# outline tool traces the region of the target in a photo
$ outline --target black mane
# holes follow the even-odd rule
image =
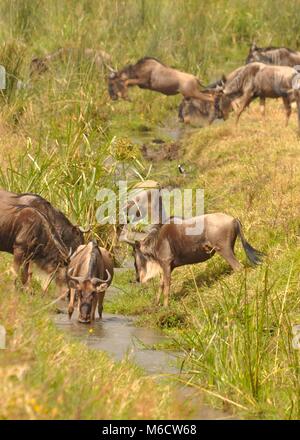
[[[93,240],[92,245],[92,251],[91,251],[89,264],[88,271],[88,277],[93,277],[95,273],[94,267],[97,266],[97,259],[99,256],[100,251],[99,250],[98,245],[96,240]]]
[[[130,64],[124,67],[118,74],[125,73],[130,77],[133,77],[135,74],[136,67],[137,68],[141,66],[146,62],[150,60],[153,60],[159,63],[164,66],[166,65],[156,58],[152,57],[147,57],[147,56],[140,59],[134,64]]]
[[[140,65],[144,63],[149,60],[153,60],[165,66],[166,65],[161,62],[161,61],[154,57],[150,57],[146,56],[147,57],[144,57],[138,60],[136,64],[135,65],[135,66]]]
[[[286,47],[267,46],[268,47],[257,47],[256,50],[260,51],[258,52],[263,52],[267,51],[276,50],[284,49],[291,53],[297,53],[296,51]]]

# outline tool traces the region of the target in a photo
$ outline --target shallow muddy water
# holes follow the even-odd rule
[[[92,349],[104,351],[117,360],[128,359],[143,369],[146,375],[152,375],[158,379],[168,378],[173,379],[175,384],[180,373],[183,357],[178,353],[152,348],[156,345],[167,341],[168,339],[163,333],[158,330],[144,327],[136,327],[134,318],[125,316],[109,314],[104,313],[102,320],[96,320],[93,324],[89,325],[81,324],[77,322],[77,315],[75,311],[70,321],[66,313],[66,303],[62,302],[59,306],[61,313],[54,316],[55,325],[66,334],[84,343]],[[191,408],[191,419],[224,419],[233,418],[230,414],[212,408],[203,404],[202,397],[191,388],[177,384],[175,388],[176,397],[179,403],[183,404],[188,403]],[[106,302],[119,293],[118,289],[112,286],[107,291]]]
[[[177,363],[176,354],[150,348],[159,343],[166,341],[166,337],[156,330],[140,327],[135,327],[133,318],[103,313],[103,318],[90,325],[86,325],[77,323],[75,311],[71,321],[65,313],[59,314],[55,317],[55,322],[58,328],[68,334],[84,343],[89,347],[107,352],[117,360],[122,360],[125,356],[141,367],[149,374],[172,374],[180,372]]]

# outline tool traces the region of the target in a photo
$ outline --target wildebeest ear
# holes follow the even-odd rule
[[[102,283],[97,286],[96,287],[96,292],[98,293],[105,292],[107,290],[108,286],[108,284],[106,283]]]
[[[253,51],[257,50],[257,46],[255,42],[253,42],[251,46],[250,50]]]
[[[115,79],[117,75],[117,73],[115,72],[111,72],[109,75],[109,79]]]

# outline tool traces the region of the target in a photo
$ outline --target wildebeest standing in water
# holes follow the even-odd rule
[[[159,305],[161,293],[164,295],[163,305],[168,307],[171,278],[171,274],[175,267],[203,262],[211,258],[216,252],[222,256],[230,265],[235,270],[239,270],[242,266],[236,258],[234,252],[234,247],[237,236],[240,237],[244,250],[249,260],[254,264],[260,264],[263,254],[252,247],[246,240],[239,220],[222,213],[213,213],[182,221],[178,224],[173,223],[154,226],[152,230],[147,234],[143,240],[137,241],[125,240],[133,246],[136,271],[139,281],[144,283],[155,276],[161,274],[161,288],[157,295],[156,301]],[[189,227],[194,229],[193,235],[188,234]],[[195,227],[200,229],[195,232]]]
[[[24,205],[35,208],[47,217],[48,221],[53,225],[67,249],[73,252],[78,248],[78,246],[84,243],[84,238],[83,233],[86,232],[80,227],[71,223],[65,215],[46,200],[37,194],[29,193],[24,193],[18,194],[0,189],[0,202],[2,207],[10,207]]]
[[[299,130],[300,130],[300,114],[299,73],[294,68],[281,66],[266,65],[262,63],[252,63],[238,69],[235,76],[225,82],[225,84],[216,96],[216,100],[215,107],[220,111],[219,102],[225,98],[229,98],[238,101],[238,108],[236,112],[236,122],[238,122],[242,113],[249,104],[256,98],[282,98],[286,113],[286,125],[288,123],[291,112],[291,103],[294,99],[297,102]]]
[[[0,200],[0,250],[12,254],[14,258],[13,263],[13,267],[16,274],[20,276],[22,284],[25,285],[30,281],[31,274],[29,270],[30,263],[34,263],[43,271],[49,275],[53,275],[58,286],[63,290],[67,283],[67,266],[69,262],[69,252],[52,225],[43,213],[34,208],[26,206],[8,206]]]
[[[185,97],[190,97],[202,99],[211,103],[214,99],[210,96],[201,92],[200,89],[201,84],[198,78],[191,74],[183,72],[165,65],[155,58],[146,57],[139,60],[136,64],[128,66],[117,72],[112,72],[109,77],[108,84],[108,89],[111,99],[115,100],[119,98],[128,99],[128,87],[137,86],[141,88],[159,92],[169,96],[181,93]]]
[[[70,300],[68,309],[69,319],[73,315],[75,299],[77,295],[79,313],[78,320],[82,323],[89,323],[95,319],[95,312],[98,304],[98,309],[99,317],[102,318],[103,302],[105,292],[111,283],[113,275],[113,263],[109,252],[105,249],[98,246],[96,241],[92,241],[85,245],[80,246],[72,256],[70,262],[68,274],[69,274]]]

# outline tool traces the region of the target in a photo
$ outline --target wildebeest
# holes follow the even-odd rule
[[[178,111],[178,117],[180,121],[189,124],[199,124],[203,125],[206,121],[210,124],[213,120],[218,119],[227,119],[232,108],[232,104],[229,98],[224,98],[220,103],[220,107],[216,108],[216,112],[214,112],[214,103],[193,98],[183,98],[180,104]],[[214,92],[210,92],[212,97],[214,97]]]
[[[79,227],[72,224],[63,213],[52,206],[52,204],[37,194],[27,193],[18,194],[0,189],[0,203],[3,208],[24,205],[35,208],[45,215],[49,221],[54,227],[67,249],[73,252],[78,248],[78,246],[84,243],[83,230]]]
[[[46,216],[36,209],[25,205],[9,206],[0,199],[0,251],[10,253],[14,256],[13,265],[15,273],[20,276],[22,284],[26,285],[31,276],[29,269],[30,263],[35,263],[40,269],[48,274],[54,276],[57,284],[61,289],[65,286],[67,282],[66,273],[70,255],[68,250],[60,238],[52,224],[48,220]]]
[[[267,64],[286,66],[294,67],[295,66],[300,65],[300,51],[295,51],[285,47],[271,47],[260,48],[254,43],[252,43],[246,60],[246,64],[254,62],[259,62]]]
[[[96,241],[92,241],[85,245],[79,246],[75,253],[71,256],[68,273],[70,292],[70,300],[68,310],[69,318],[73,315],[75,299],[77,295],[79,313],[78,320],[82,323],[89,323],[95,319],[95,312],[98,304],[98,309],[99,317],[102,318],[103,302],[105,292],[112,280],[113,274],[113,263],[109,252],[105,249],[98,246]]]
[[[203,262],[211,258],[216,252],[222,256],[234,270],[239,270],[242,266],[236,258],[234,252],[234,247],[237,236],[239,236],[246,254],[251,263],[255,265],[260,263],[263,254],[252,247],[245,238],[240,221],[230,216],[223,213],[212,213],[190,219],[183,220],[178,224],[173,223],[154,226],[152,230],[140,241],[133,241],[127,240],[127,242],[133,246],[137,280],[143,283],[159,274],[161,275],[161,289],[157,295],[156,301],[159,305],[161,293],[163,292],[164,298],[164,306],[168,306],[171,277],[171,273],[175,267]],[[200,228],[192,235],[188,235],[188,230],[195,227]]]
[[[111,60],[110,55],[103,50],[99,50],[88,48],[83,49],[74,47],[64,47],[66,48],[61,48],[49,54],[42,57],[36,57],[32,59],[30,66],[30,76],[32,77],[35,75],[40,75],[48,71],[51,66],[53,62],[60,61],[67,61],[71,57],[77,57],[81,56],[85,58],[90,60],[99,69],[108,64]]]
[[[300,51],[295,51],[285,47],[273,47],[271,46],[262,48],[258,47],[255,43],[252,43],[246,60],[246,64],[256,62],[260,62],[266,64],[278,65],[285,66],[293,67],[300,66]],[[260,98],[260,105],[261,111],[264,116],[265,113],[265,98]],[[299,71],[299,68],[296,69]]]
[[[238,122],[241,115],[245,108],[256,98],[264,99],[269,98],[282,98],[286,112],[286,123],[287,125],[291,112],[291,103],[294,99],[297,103],[299,128],[300,130],[300,105],[299,86],[300,84],[298,71],[293,68],[285,66],[280,66],[268,65],[261,63],[251,63],[237,70],[235,76],[225,82],[219,96],[216,96],[216,101],[215,106],[220,112],[219,102],[225,98],[229,98],[233,101],[238,102],[236,114],[236,122]]]
[[[128,99],[128,87],[137,86],[141,88],[159,92],[169,96],[181,93],[185,97],[192,97],[202,99],[211,103],[214,99],[209,95],[205,94],[200,91],[200,82],[198,78],[191,74],[183,72],[165,65],[155,58],[149,57],[144,57],[135,64],[131,64],[117,72],[112,72],[109,77],[108,84],[108,89],[111,99],[115,100],[119,98]]]

